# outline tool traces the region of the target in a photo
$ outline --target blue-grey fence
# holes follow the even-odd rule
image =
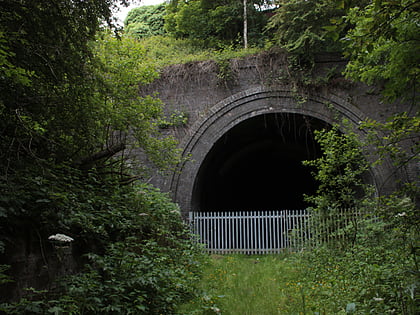
[[[312,246],[318,243],[334,240],[345,239],[350,231],[348,226],[355,226],[360,213],[354,210],[343,210],[317,220],[317,225],[313,224],[309,212],[305,210],[278,210],[276,211],[237,211],[215,212],[189,212],[189,222],[193,234],[209,253],[224,254],[240,253],[245,254],[259,254],[280,253],[286,250],[293,251],[299,250],[306,246]]]

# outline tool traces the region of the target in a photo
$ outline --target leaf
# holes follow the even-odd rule
[[[346,313],[354,313],[356,310],[356,304],[354,303],[348,303],[346,306]]]
[[[0,217],[7,217],[7,210],[3,207],[0,206]]]
[[[39,203],[49,203],[52,201],[48,199],[39,199],[34,202]]]
[[[58,314],[62,314],[63,310],[64,311],[61,307],[55,306],[53,307],[48,309],[48,313]]]
[[[333,32],[334,31],[337,29],[337,26],[333,25],[326,25],[328,26],[323,26],[323,30],[324,28],[325,30]]]

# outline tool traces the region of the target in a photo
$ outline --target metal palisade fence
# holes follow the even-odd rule
[[[307,246],[313,246],[334,240],[347,239],[357,225],[357,221],[361,217],[361,213],[353,209],[338,211],[333,214],[315,218],[318,224],[314,224],[314,216],[311,216],[307,210],[248,211],[204,212],[189,212],[189,221],[193,235],[197,238],[197,242],[201,243],[205,246],[205,250],[210,253],[223,254],[241,253],[246,254],[263,254],[280,253],[286,250],[293,251],[299,250]]]

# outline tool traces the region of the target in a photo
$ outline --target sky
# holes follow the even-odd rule
[[[136,7],[146,5],[152,5],[159,4],[165,2],[164,0],[141,0],[140,3],[141,4],[132,5],[126,8],[125,7],[121,7],[120,11],[115,14],[116,17],[118,17],[120,24],[123,25],[123,22],[127,15],[130,10]]]

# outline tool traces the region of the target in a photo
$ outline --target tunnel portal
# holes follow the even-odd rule
[[[304,199],[303,194],[311,194],[315,192],[317,185],[311,174],[311,168],[302,165],[302,161],[317,158],[320,154],[320,150],[314,139],[314,131],[329,127],[327,123],[316,118],[299,114],[283,113],[264,114],[245,120],[228,131],[214,144],[201,165],[194,185],[192,205],[195,210],[202,211],[252,211],[294,209],[302,209],[308,206]]]

